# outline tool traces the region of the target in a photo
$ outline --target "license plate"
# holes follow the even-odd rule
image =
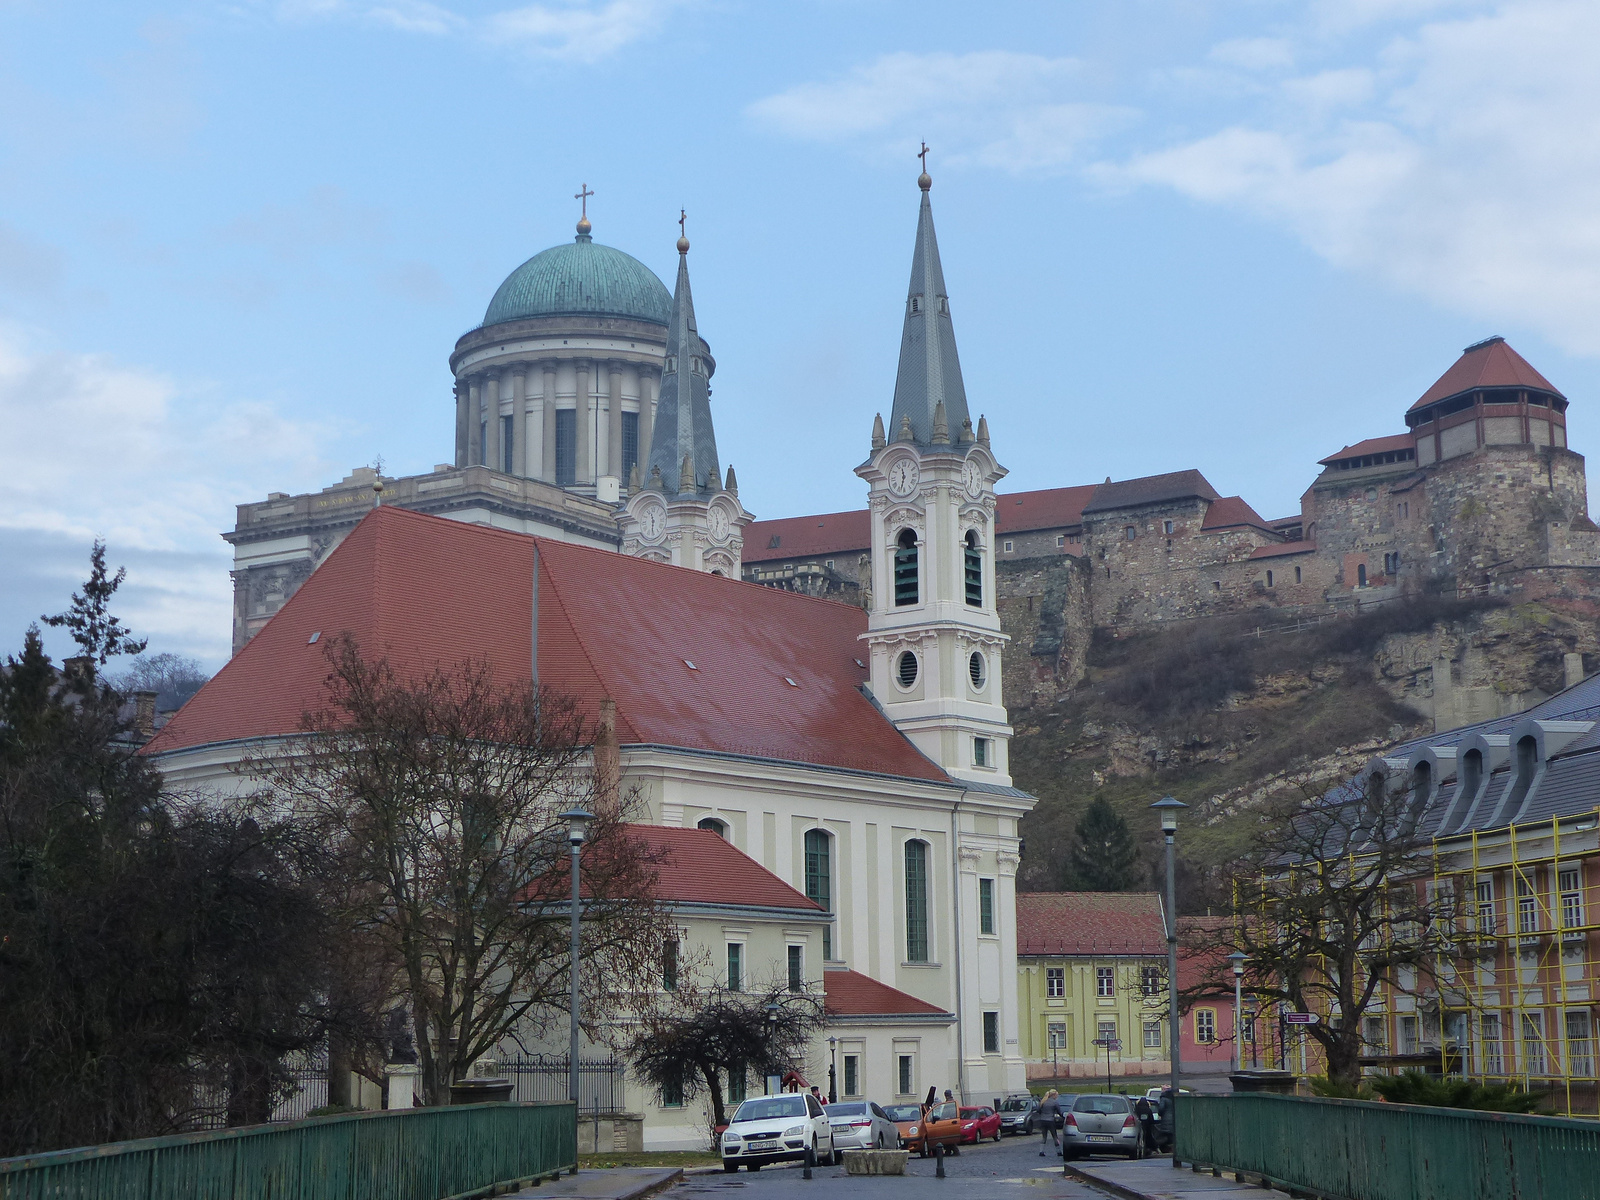
[[[1114,1140],[1112,1136],[1108,1135],[1087,1135],[1086,1140],[1092,1143],[1110,1143]]]
[[[834,1125],[830,1128],[836,1133],[850,1134],[852,1127],[848,1125]]]
[[[747,1144],[750,1151],[759,1151],[774,1150],[778,1148],[778,1143],[774,1140],[769,1141],[754,1141]]]

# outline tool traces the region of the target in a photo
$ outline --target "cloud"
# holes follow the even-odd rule
[[[923,136],[933,140],[943,162],[971,162],[1015,172],[1056,170],[1076,159],[1087,144],[1131,118],[1131,109],[1078,99],[1083,67],[1077,60],[1001,51],[964,53],[890,53],[830,81],[804,83],[754,102],[746,110],[752,120],[794,138],[823,142],[855,142],[895,153]]]
[[[111,560],[130,566],[125,619],[160,647],[196,655],[213,664],[226,657],[230,634],[229,550],[217,535],[232,524],[235,503],[286,485],[310,488],[331,469],[316,453],[331,431],[286,419],[265,402],[237,399],[210,385],[187,383],[103,356],[34,350],[20,331],[0,325],[0,442],[0,557],[18,567],[0,602],[6,633],[15,634],[41,611],[57,611],[83,574],[89,543],[97,536],[108,540]]]

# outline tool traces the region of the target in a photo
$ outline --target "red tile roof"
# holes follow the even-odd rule
[[[853,970],[829,970],[824,973],[827,1012],[833,1016],[950,1015],[947,1011]]]
[[[1407,411],[1413,411],[1449,397],[1478,388],[1527,388],[1551,392],[1558,396],[1563,395],[1501,338],[1494,337],[1468,347],[1461,356]]]
[[[1066,956],[1071,955],[1165,955],[1166,937],[1160,897],[1156,893],[1032,892],[1016,896],[1018,955]]]
[[[1413,434],[1407,433],[1375,438],[1366,439],[1319,460],[1319,465],[1327,465],[1345,459],[1390,453],[1396,451],[1414,449],[1415,441]]]
[[[820,912],[821,907],[713,831],[650,825],[632,825],[628,832],[656,855],[656,896],[663,901],[690,904],[730,904]]]
[[[1202,524],[1202,531],[1210,531],[1247,526],[1257,528],[1277,536],[1278,531],[1274,530],[1252,507],[1239,496],[1218,498],[1209,506]]]
[[[485,658],[497,678],[508,683],[530,677],[533,553],[539,561],[539,666],[541,682],[576,697],[594,713],[605,695],[616,701],[618,741],[784,760],[935,781],[947,780],[858,690],[867,672],[856,665],[867,616],[859,608],[590,548],[385,507],[371,511],[271,620],[159,733],[146,752],[158,753],[222,741],[295,733],[305,712],[323,704],[327,666],[322,647],[308,641],[349,631],[366,650],[387,655],[401,672]]]
[[[1096,487],[1090,500],[1083,508],[1086,513],[1197,497],[1207,500],[1216,500],[1219,495],[1199,471],[1193,469],[1116,482],[1108,481]]]
[[[1227,926],[1228,917],[1188,917],[1180,916],[1177,922],[1180,942],[1178,972],[1179,989],[1186,991],[1193,989],[1209,978],[1216,985],[1206,990],[1213,995],[1225,995],[1231,1002],[1232,994],[1230,965],[1225,961],[1228,950],[1217,946],[1210,946],[1203,949],[1192,949],[1183,943],[1196,934],[1214,935]]]
[[[1314,553],[1317,547],[1315,541],[1301,540],[1257,547],[1249,556],[1249,560],[1254,560],[1290,556],[1299,554]]]
[[[1080,485],[1067,487],[997,495],[996,530],[1000,534],[1069,527],[1081,524],[1082,512],[1098,485]]]

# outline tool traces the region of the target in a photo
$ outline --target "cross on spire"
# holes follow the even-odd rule
[[[587,183],[582,183],[580,193],[574,195],[574,198],[579,198],[582,204],[581,219],[586,219],[586,204],[587,198],[595,194],[593,190],[587,188]]]
[[[922,142],[920,151],[917,156],[921,161],[923,173],[926,173],[926,157],[929,152],[929,148],[925,142]]]
[[[686,236],[686,211],[680,208],[680,218],[679,222],[680,226],[680,236]]]

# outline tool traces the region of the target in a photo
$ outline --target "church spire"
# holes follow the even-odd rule
[[[716,369],[707,344],[698,335],[687,266],[688,238],[681,235],[676,244],[680,258],[668,329],[665,364],[660,385],[649,462],[652,474],[659,471],[661,481],[678,495],[719,490],[720,470],[709,402],[709,379]],[[686,461],[692,463],[692,473],[686,474],[681,467]]]
[[[898,431],[904,419],[909,419],[915,442],[928,446],[940,437],[935,427],[935,409],[942,403],[946,413],[942,441],[949,441],[949,427],[960,429],[969,416],[929,199],[932,180],[924,169],[918,180],[922,195],[890,426]]]

